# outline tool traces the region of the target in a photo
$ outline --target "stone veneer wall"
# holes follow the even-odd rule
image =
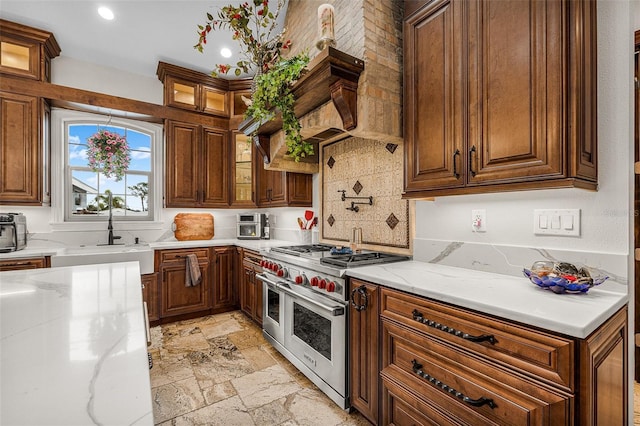
[[[335,25],[336,49],[365,61],[365,68],[360,77],[358,92],[358,124],[356,129],[350,133],[355,136],[402,144],[402,20],[404,9],[402,0],[290,0],[285,23],[288,38],[292,40],[291,54],[296,54],[306,49],[312,58],[319,53],[315,45],[318,38],[317,23],[317,7],[324,3],[333,4],[335,11]],[[308,115],[309,124],[323,121],[323,117],[332,118],[335,114],[333,105],[329,102]],[[325,111],[328,107],[333,111]]]

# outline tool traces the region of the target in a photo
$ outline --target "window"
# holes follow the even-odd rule
[[[55,188],[61,188],[58,198],[57,222],[104,222],[107,216],[112,215],[114,221],[131,221],[136,222],[157,220],[157,214],[160,207],[154,196],[160,186],[158,175],[162,128],[154,124],[66,110],[54,110],[52,116],[55,130],[52,141],[59,156],[60,166],[53,170],[63,170],[61,177],[53,176]],[[131,160],[128,168],[121,180],[117,181],[114,177],[106,177],[103,173],[92,171],[89,165],[87,155],[87,139],[100,130],[107,130],[125,137],[131,152]],[[59,130],[58,142],[55,134]],[[55,184],[58,179],[61,185]]]

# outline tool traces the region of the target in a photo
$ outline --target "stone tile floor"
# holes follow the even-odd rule
[[[634,409],[634,425],[640,425],[640,383],[636,382],[634,382],[634,393],[633,397]]]
[[[154,366],[150,371],[154,417],[155,423],[163,426],[174,425],[239,425],[244,426],[281,425],[285,426],[302,425],[354,425],[359,426],[370,425],[358,412],[350,414],[338,407],[263,338],[261,329],[240,311],[235,311],[151,328],[152,344],[149,349],[153,357]]]

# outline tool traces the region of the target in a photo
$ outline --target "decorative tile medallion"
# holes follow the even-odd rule
[[[358,196],[359,194],[363,188],[362,184],[358,181],[357,180],[352,189]]]
[[[386,146],[386,148],[389,152],[393,154],[397,148],[398,146],[397,144],[389,143]]]
[[[386,220],[387,225],[393,230],[398,224],[399,222],[399,220],[392,212]]]
[[[333,156],[330,156],[327,162],[327,166],[328,164],[329,168],[333,168],[333,167],[335,163],[335,158],[334,160]]]
[[[329,215],[328,219],[327,217],[327,221],[331,227],[332,226],[335,222],[335,217],[334,219],[333,215]]]

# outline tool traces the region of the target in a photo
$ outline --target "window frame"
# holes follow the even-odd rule
[[[70,183],[72,178],[72,169],[68,162],[69,150],[67,139],[68,127],[74,124],[105,124],[109,121],[109,126],[124,127],[151,135],[151,169],[148,180],[150,198],[146,201],[149,215],[145,217],[125,216],[113,216],[113,222],[118,225],[118,229],[161,229],[163,224],[161,216],[162,210],[162,202],[163,126],[159,124],[123,118],[116,118],[101,114],[69,110],[61,108],[53,108],[51,113],[52,129],[51,141],[52,145],[51,153],[52,169],[52,200],[53,220],[51,224],[53,230],[103,230],[107,219],[103,216],[83,215],[76,216],[71,214],[70,208],[73,202],[73,194]]]

